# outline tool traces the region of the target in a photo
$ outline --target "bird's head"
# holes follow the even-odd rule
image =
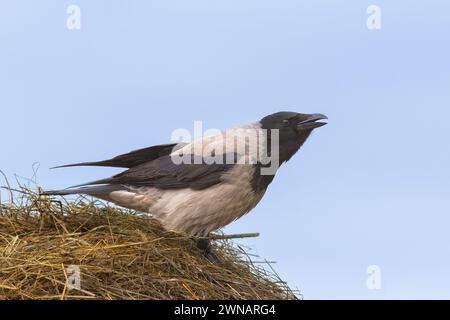
[[[291,112],[278,112],[267,116],[260,120],[261,128],[269,131],[268,135],[270,136],[270,130],[278,130],[279,136],[279,150],[280,164],[288,160],[294,155],[307,139],[314,129],[325,125],[328,118],[325,115],[316,113],[314,114],[306,114]]]

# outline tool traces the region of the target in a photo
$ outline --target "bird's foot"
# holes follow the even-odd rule
[[[214,252],[211,247],[209,239],[198,239],[196,242],[197,247],[202,251],[204,255],[211,263],[216,264],[222,264],[223,262]]]

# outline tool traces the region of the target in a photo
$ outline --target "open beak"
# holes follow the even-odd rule
[[[315,113],[317,114],[310,114],[307,119],[297,124],[297,128],[300,130],[304,130],[313,129],[323,126],[327,124],[326,119],[327,121],[328,117],[322,114]]]

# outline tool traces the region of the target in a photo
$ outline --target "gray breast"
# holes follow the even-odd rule
[[[110,196],[113,201],[122,206],[131,207],[147,212],[160,221],[166,229],[182,232],[196,236],[205,236],[209,233],[223,227],[239,218],[254,208],[264,195],[265,189],[255,191],[251,184],[255,169],[254,166],[239,164],[224,174],[220,183],[203,190],[195,190],[188,188],[173,190],[165,190],[149,187],[136,188],[129,191],[121,191],[113,192]]]

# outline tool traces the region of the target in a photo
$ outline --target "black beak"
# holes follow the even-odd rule
[[[322,114],[315,113],[317,114],[310,114],[306,120],[302,121],[297,124],[297,128],[300,130],[304,130],[313,129],[326,125],[328,123],[327,122],[322,120],[328,120],[328,117]]]

